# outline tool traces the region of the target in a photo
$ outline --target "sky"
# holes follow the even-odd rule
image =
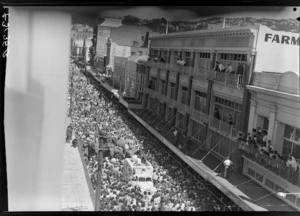
[[[300,12],[300,7],[297,7],[297,12],[293,11],[293,7],[279,7],[273,6],[261,7],[229,6],[224,7],[218,6],[199,6],[169,7],[154,7],[138,7],[124,8],[114,9],[108,8],[106,11],[103,6],[102,9],[98,14],[102,16],[119,17],[129,15],[133,15],[142,19],[164,18],[170,21],[179,20],[197,20],[214,16],[220,16],[233,17],[252,17],[259,18],[282,19],[287,19],[291,18],[295,19],[299,16]]]

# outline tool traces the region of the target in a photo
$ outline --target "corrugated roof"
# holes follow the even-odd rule
[[[102,26],[109,27],[113,27],[117,28],[121,26],[122,26],[122,21],[121,19],[105,18],[105,21],[101,24],[99,25]]]

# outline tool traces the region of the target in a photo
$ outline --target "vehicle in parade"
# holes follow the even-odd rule
[[[130,184],[134,186],[138,186],[141,190],[143,194],[146,191],[149,195],[153,195],[156,191],[156,189],[153,185],[153,167],[146,159],[143,164],[140,159],[134,156],[132,158],[128,158],[124,159],[123,164],[123,174],[126,181]]]

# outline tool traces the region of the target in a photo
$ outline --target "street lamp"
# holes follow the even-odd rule
[[[278,192],[277,195],[279,195],[281,197],[286,198],[286,196],[292,194],[296,195],[300,195],[300,193],[290,193]]]

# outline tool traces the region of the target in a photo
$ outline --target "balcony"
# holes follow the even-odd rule
[[[192,113],[191,116],[195,119],[201,120],[199,121],[201,122],[208,122],[208,116],[207,114],[195,109],[192,109]]]
[[[182,74],[188,76],[192,76],[199,79],[204,80],[208,79],[213,80],[217,82],[226,84],[227,85],[233,85],[235,86],[239,84],[239,86],[245,86],[245,75],[241,76],[236,74],[232,74],[228,73],[215,71],[205,68],[192,67],[188,66],[183,66],[175,64],[156,61],[150,61],[146,63],[148,64],[148,66],[162,69],[171,71],[173,72]],[[247,71],[246,74],[248,74]]]
[[[158,68],[164,70],[168,70],[168,68],[169,64],[164,62],[154,61],[148,61],[147,64],[150,68],[151,67]]]
[[[156,93],[158,92],[152,89],[148,89],[148,93],[151,98],[156,98],[158,93]]]
[[[226,122],[220,120],[215,118],[212,116],[210,116],[209,121],[210,128],[211,127],[215,129],[215,130],[224,134],[231,137],[237,137],[239,131],[231,125]]]

